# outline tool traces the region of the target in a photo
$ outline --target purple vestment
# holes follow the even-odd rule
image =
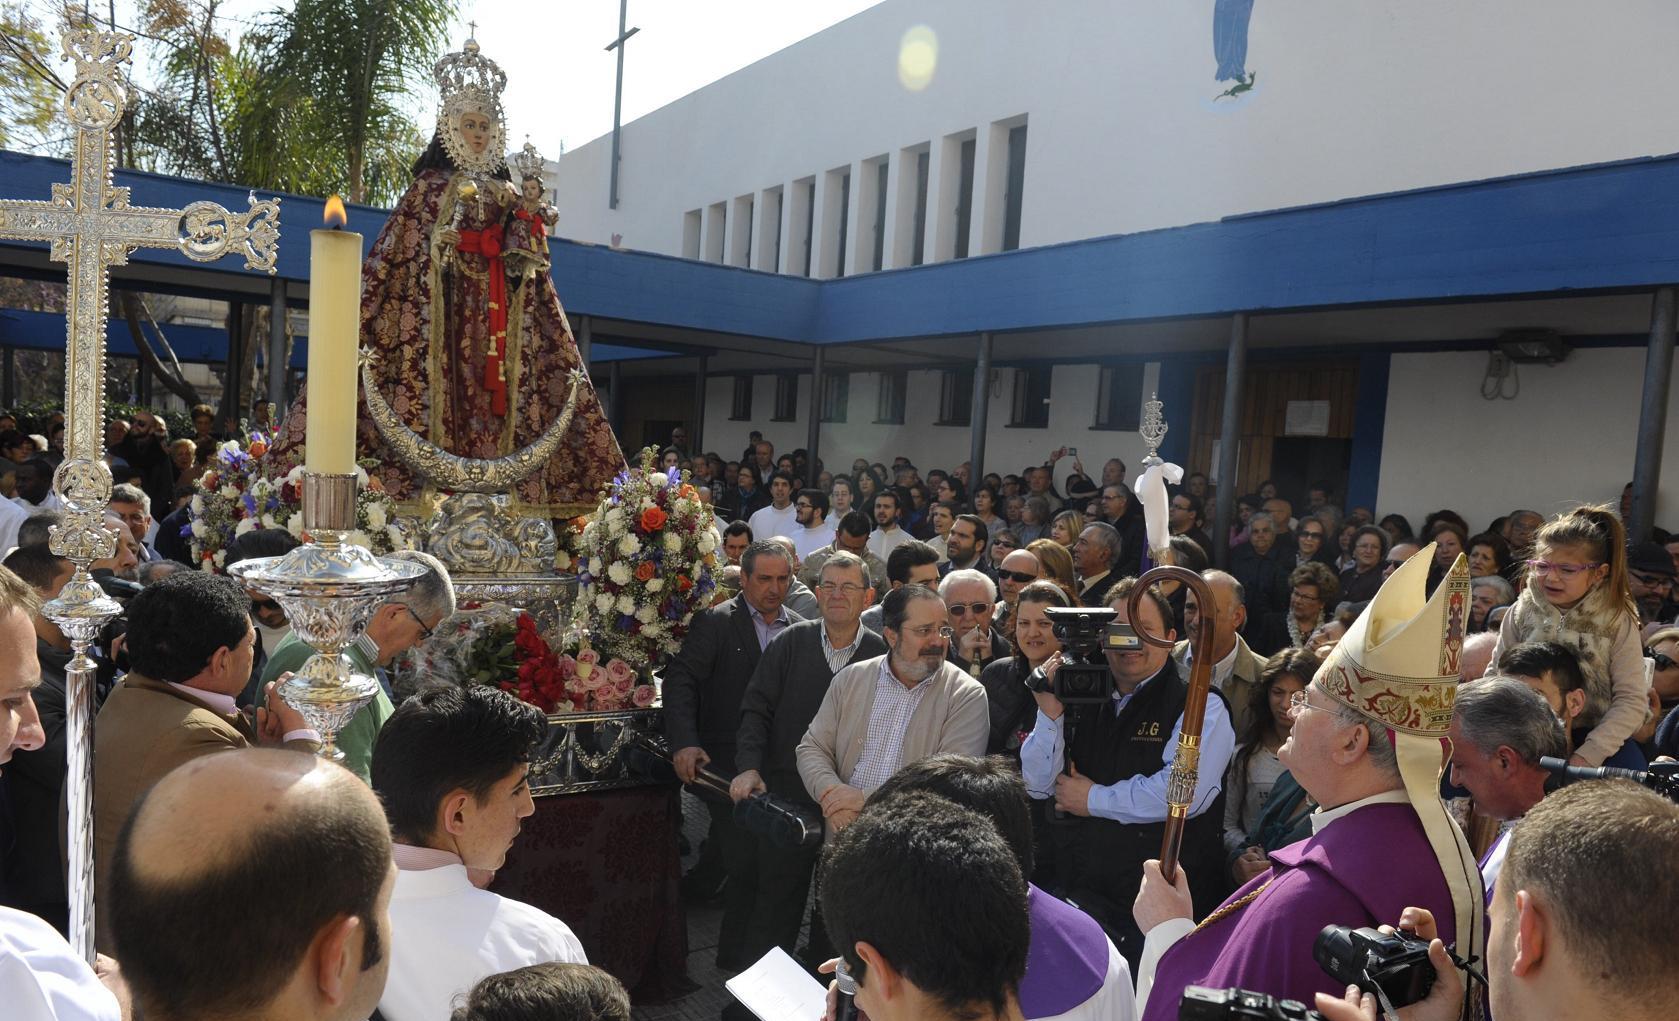
[[[1377,804],[1360,808],[1326,826],[1321,833],[1271,853],[1272,871],[1249,882],[1229,898],[1231,903],[1270,879],[1272,884],[1251,903],[1236,912],[1179,940],[1161,957],[1142,1021],[1172,1021],[1178,1017],[1181,994],[1189,984],[1215,988],[1239,987],[1312,1004],[1315,991],[1339,995],[1346,991],[1313,960],[1312,945],[1325,925],[1360,927],[1396,923],[1406,905],[1430,909],[1448,946],[1455,937],[1455,911],[1443,874],[1415,811],[1407,804]]]
[[[1030,941],[1026,971],[1017,994],[1024,1017],[1052,1017],[1064,1014],[1094,997],[1103,987],[1109,966],[1109,942],[1102,927],[1086,913],[1029,884]]]

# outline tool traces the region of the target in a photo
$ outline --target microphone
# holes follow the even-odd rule
[[[836,1021],[857,1021],[858,1013],[855,1001],[856,983],[842,958],[837,967],[836,976]]]

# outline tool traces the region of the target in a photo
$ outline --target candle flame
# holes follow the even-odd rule
[[[347,212],[343,200],[335,194],[329,198],[325,204],[323,215],[323,224],[335,229],[342,227],[347,224]]]

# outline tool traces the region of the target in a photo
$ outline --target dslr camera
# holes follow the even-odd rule
[[[1356,984],[1365,992],[1385,994],[1395,1008],[1417,1003],[1428,996],[1436,979],[1436,971],[1428,956],[1428,942],[1403,933],[1388,934],[1374,928],[1357,928],[1331,925],[1325,927],[1314,941],[1313,957],[1327,974],[1345,984]]]
[[[1219,989],[1189,985],[1181,996],[1178,1018],[1182,1021],[1321,1021],[1322,1015],[1296,1001],[1276,998],[1266,994],[1237,988]]]
[[[1109,651],[1134,651],[1142,647],[1142,641],[1130,625],[1117,620],[1117,612],[1111,608],[1058,607],[1043,608],[1062,647],[1062,661],[1053,678],[1046,678],[1041,670],[1034,670],[1027,682],[1032,691],[1052,694],[1066,706],[1101,705],[1110,701],[1116,689],[1104,654]]]

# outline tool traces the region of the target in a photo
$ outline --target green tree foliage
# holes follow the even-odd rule
[[[68,132],[54,129],[64,83],[55,70],[57,45],[50,41],[40,22],[20,2],[0,3],[0,148],[20,148],[56,155],[62,150]]]

